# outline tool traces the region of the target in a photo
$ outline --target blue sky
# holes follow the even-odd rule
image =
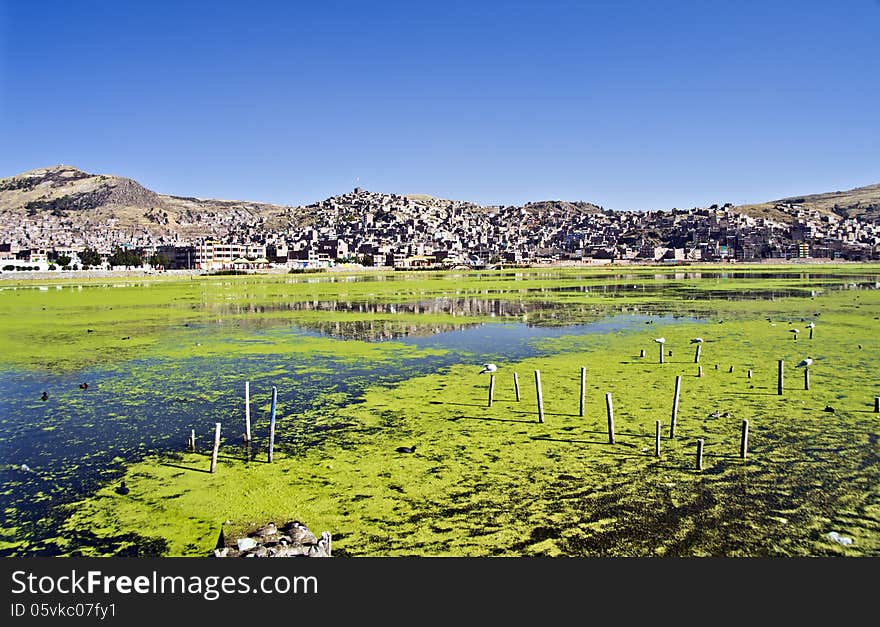
[[[728,202],[737,204],[880,183],[880,4],[879,0],[649,1],[439,2],[356,1],[272,2],[129,2],[0,0],[0,177],[61,162],[89,171],[128,176],[161,193],[305,204],[361,186],[374,191],[428,194],[489,204],[515,204],[544,199],[587,200],[612,209],[672,209]]]

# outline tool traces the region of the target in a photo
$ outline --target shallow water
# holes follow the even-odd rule
[[[246,458],[265,457],[271,388],[278,387],[277,420],[296,421],[299,414],[318,409],[325,410],[354,401],[368,386],[390,384],[467,361],[476,368],[489,359],[498,363],[503,375],[505,362],[542,354],[534,341],[548,338],[642,330],[647,322],[659,326],[697,319],[669,316],[613,315],[588,324],[548,327],[488,322],[426,335],[401,333],[394,336],[399,344],[420,349],[388,364],[343,358],[346,342],[339,341],[340,358],[306,355],[257,355],[249,358],[197,357],[181,360],[140,360],[58,374],[36,374],[14,370],[0,370],[1,459],[5,465],[0,473],[0,505],[6,513],[7,525],[30,525],[56,506],[80,498],[120,474],[124,465],[153,452],[182,451],[191,428],[196,430],[198,447],[207,447],[216,422],[221,422],[224,454]],[[253,447],[245,451],[242,437],[244,430],[244,383],[250,381]],[[292,341],[321,333],[293,326],[282,332]],[[314,436],[305,424],[297,433],[305,442]],[[39,400],[43,390],[50,395],[46,401]],[[81,382],[88,382],[88,389],[80,389]]]

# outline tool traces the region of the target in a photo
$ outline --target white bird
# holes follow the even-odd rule
[[[815,326],[814,322],[810,322],[807,326],[809,328],[814,328]]]
[[[699,338],[694,338],[690,340],[691,345],[692,344],[696,344],[703,343],[703,338],[697,337]]]
[[[813,363],[813,359],[809,357],[805,358],[805,359],[798,363],[796,367],[808,367]]]
[[[798,328],[797,330],[796,328],[794,329],[789,329],[789,332],[791,332],[795,334],[798,334],[800,332]]]
[[[486,363],[483,368],[484,369],[480,371],[480,374],[487,373],[492,373],[496,372],[498,368],[497,365],[490,363]]]
[[[659,338],[656,338],[654,341],[661,344],[665,343],[666,339],[663,337]]]

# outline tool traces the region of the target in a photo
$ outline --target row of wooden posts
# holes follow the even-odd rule
[[[681,386],[681,376],[677,375],[675,379],[675,385],[669,437],[674,439],[678,411]],[[615,431],[612,394],[610,392],[605,395],[608,426],[609,444],[615,444]],[[539,369],[534,371],[537,399],[538,423],[544,423],[543,396]],[[580,383],[579,416],[583,417],[585,413],[586,385],[586,368],[582,367],[580,371]],[[740,450],[740,457],[746,459],[748,446],[748,420],[744,419],[742,423]],[[656,420],[655,456],[660,457],[661,427],[661,421]],[[489,382],[488,407],[492,407],[495,387],[495,375],[491,373]],[[702,470],[702,461],[703,439],[697,439],[697,469]],[[514,384],[517,403],[520,401],[520,394],[518,373],[514,372]],[[751,377],[751,369],[748,376]]]
[[[277,386],[272,386],[272,394],[270,416],[268,458],[269,463],[273,463],[274,451],[276,418],[277,398]],[[245,431],[244,438],[247,445],[249,445],[251,441],[250,398],[250,391],[249,382],[245,382]],[[210,466],[210,472],[214,473],[216,469],[220,443],[221,423],[217,422],[215,425],[213,445]],[[195,452],[196,448],[196,439],[195,430],[192,428],[188,442],[188,447],[190,451]]]
[[[676,375],[669,437],[674,439],[678,412],[681,386],[681,375]],[[537,401],[538,423],[544,423],[543,394],[539,369],[534,371]],[[611,392],[605,394],[608,424],[609,444],[615,444],[613,405]],[[579,416],[583,417],[585,413],[586,383],[586,367],[581,367],[580,374]],[[749,423],[745,418],[742,422],[740,449],[740,457],[745,459],[748,451],[748,437]],[[778,360],[778,374],[777,389],[778,395],[782,395],[784,387],[784,360]],[[490,374],[488,397],[488,406],[492,408],[495,386],[495,374]],[[659,457],[660,453],[661,421],[657,420],[656,425],[655,455]],[[698,439],[697,444],[697,469],[702,469],[702,463],[703,439]],[[518,373],[513,373],[515,393],[517,403],[521,400]],[[804,369],[804,389],[809,391],[809,366]],[[874,397],[874,413],[880,413],[880,397]],[[748,379],[752,378],[752,370],[748,369],[747,373]],[[698,369],[698,376],[702,376],[702,365]],[[729,372],[733,372],[734,367],[730,366]],[[699,345],[697,353],[699,356]]]

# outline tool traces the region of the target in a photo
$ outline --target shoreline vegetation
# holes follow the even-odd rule
[[[504,272],[518,270],[524,271],[605,270],[638,269],[642,268],[670,270],[680,269],[693,270],[701,268],[721,268],[733,270],[747,268],[766,269],[776,267],[786,268],[839,266],[844,267],[868,267],[880,265],[878,261],[853,261],[809,258],[799,259],[768,259],[761,262],[680,262],[672,263],[635,261],[631,262],[588,263],[506,264],[496,268],[466,270],[442,268],[396,268],[385,266],[361,266],[349,264],[323,268],[306,268],[299,272],[292,272],[288,267],[274,267],[265,269],[236,271],[236,275],[263,276],[322,273],[332,274],[343,273],[372,274],[414,274],[478,272]],[[24,281],[84,279],[139,278],[172,278],[208,276],[224,276],[215,272],[204,270],[170,269],[166,270],[150,269],[119,270],[0,271],[0,281]]]
[[[464,353],[459,362],[389,382],[375,381],[353,396],[339,396],[337,402],[297,407],[296,388],[280,387],[274,458],[269,464],[265,398],[254,404],[253,442],[242,443],[243,411],[223,412],[223,432],[216,472],[208,473],[214,414],[200,415],[196,452],[181,445],[144,451],[90,493],[52,509],[44,518],[10,524],[0,532],[0,551],[9,555],[115,555],[210,556],[221,533],[232,536],[259,521],[297,519],[333,534],[333,556],[660,556],[880,556],[880,414],[874,412],[877,379],[873,359],[880,347],[880,264],[734,264],[617,266],[524,269],[514,285],[504,271],[450,272],[366,282],[331,281],[332,276],[217,276],[221,289],[201,293],[192,308],[169,308],[191,282],[165,276],[168,292],[143,290],[137,298],[100,291],[88,301],[121,336],[128,315],[143,335],[135,352],[170,370],[194,356],[208,360],[250,358],[233,379],[238,387],[260,375],[263,387],[275,380],[258,370],[261,356],[277,355],[293,361],[316,350],[359,364],[394,364],[414,348],[393,340],[374,343],[323,336],[307,340],[272,334],[277,325],[404,319],[413,324],[424,314],[363,311],[273,309],[280,303],[325,300],[395,303],[447,298],[454,293],[526,303],[552,303],[560,325],[599,319],[614,312],[682,315],[680,321],[656,329],[652,325],[593,334],[572,333],[534,339],[535,355],[508,360],[502,346],[486,348],[498,365],[491,403],[487,403],[489,377]],[[59,364],[87,349],[79,312],[67,309],[64,320],[39,332],[73,336],[51,356]],[[226,326],[204,328],[191,338],[178,329],[165,341],[166,326],[186,324],[192,315],[196,321],[222,317]],[[26,293],[14,304],[0,296],[2,321],[37,307]],[[6,368],[25,368],[29,353],[7,338]],[[97,359],[134,359],[118,342],[96,351]],[[542,378],[544,422],[538,419],[534,371]],[[470,315],[466,323],[516,322],[519,318]],[[681,390],[674,438],[670,422],[677,376]],[[614,442],[610,438],[605,394],[613,395]],[[777,394],[778,360],[785,363],[785,392]],[[527,313],[529,323],[555,324],[540,311]],[[744,419],[750,427],[747,456],[740,449]],[[811,356],[808,390],[798,362]],[[460,319],[448,313],[431,313],[436,325]],[[65,290],[51,290],[52,304],[61,307]],[[757,273],[731,281],[712,273]],[[251,324],[262,315],[267,325],[257,337]],[[584,411],[580,410],[581,367],[585,369]],[[691,339],[704,337],[698,364]],[[660,456],[655,451],[656,421],[661,423]],[[18,337],[40,320],[21,321]],[[53,361],[39,359],[29,367],[50,368]],[[696,468],[697,442],[702,443],[702,468]],[[417,447],[411,455],[396,452],[402,445]],[[848,276],[871,277],[863,286]],[[713,278],[686,276],[703,270]]]

